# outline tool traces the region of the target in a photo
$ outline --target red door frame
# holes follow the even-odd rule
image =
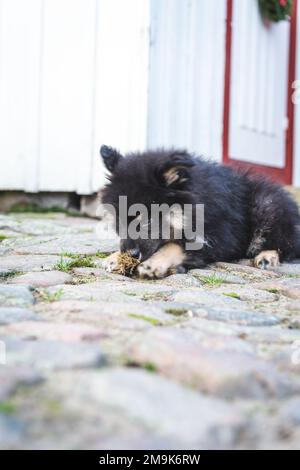
[[[233,9],[233,0],[227,0],[226,37],[225,81],[224,100],[223,133],[223,162],[238,168],[243,168],[250,169],[257,173],[262,173],[267,175],[274,180],[286,184],[291,184],[293,175],[293,143],[294,121],[294,106],[291,98],[294,91],[291,84],[295,81],[296,65],[296,45],[297,23],[297,14],[298,0],[293,0],[293,11],[291,19],[290,36],[289,61],[288,80],[287,112],[289,123],[286,133],[285,156],[285,167],[280,169],[263,165],[248,163],[230,158],[229,152],[229,137],[230,115],[230,92],[231,70],[232,25]]]

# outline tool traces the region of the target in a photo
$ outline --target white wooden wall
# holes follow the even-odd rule
[[[98,155],[99,146],[103,143],[116,146],[123,151],[143,149],[147,147],[172,146],[184,147],[220,161],[222,154],[226,0],[0,0],[0,189],[35,191],[76,191],[80,194],[89,194],[97,190],[104,183],[104,171]],[[300,104],[296,107],[295,148],[295,182],[300,185]],[[300,79],[300,61],[298,52],[298,78]]]
[[[297,17],[297,41],[296,64],[296,78],[298,83],[297,100],[295,104],[294,143],[294,161],[293,178],[293,182],[295,186],[300,187],[300,2],[298,2]]]
[[[224,74],[225,52],[225,34],[226,0],[203,1],[195,0],[151,0],[151,36],[149,96],[148,137],[147,142],[149,146],[173,145],[187,148],[221,161],[222,150]]]
[[[88,194],[98,189],[104,181],[98,150],[101,143],[113,144],[125,150],[145,147],[146,130],[149,36],[149,0],[0,0],[0,189],[23,189],[27,191],[76,191],[82,194]]]

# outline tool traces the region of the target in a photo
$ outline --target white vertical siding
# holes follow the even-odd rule
[[[90,194],[104,183],[104,173],[98,154],[99,145],[103,143],[117,146],[123,151],[163,145],[179,145],[221,160],[222,130],[225,21],[225,0],[202,2],[196,0],[42,0],[0,0],[0,189],[23,189],[27,191],[76,191],[81,194]]]
[[[101,143],[114,146],[124,151],[145,149],[146,144],[147,120],[148,67],[150,6],[149,0],[102,0],[99,5],[96,21],[97,25],[96,74],[95,96],[94,107],[94,133],[93,148],[92,189],[97,190],[104,181],[104,173],[99,156],[99,147]]]
[[[294,135],[294,158],[293,181],[293,185],[300,187],[300,2],[298,2],[298,6],[297,13],[298,11],[297,20],[297,41],[296,64],[296,78],[298,82],[297,103],[295,106],[295,112]]]
[[[39,0],[0,0],[0,159],[1,163],[0,178],[0,188],[5,189],[24,189],[33,191],[37,189],[37,170],[39,147],[39,106],[40,90],[39,86],[41,46],[41,26],[43,2]]]
[[[174,146],[185,147],[221,161],[222,154],[223,106],[225,49],[225,36],[226,0],[203,2],[196,0],[151,0],[151,38],[149,92],[148,138],[148,147],[163,146]]]
[[[44,14],[44,28],[42,66],[42,84],[41,107],[39,189],[70,191],[77,190],[83,193],[90,190],[88,179],[90,168],[92,145],[92,121],[94,49],[95,35],[95,12],[96,0],[46,0]]]
[[[104,183],[104,171],[100,161],[98,150],[101,143],[106,143],[118,146],[123,150],[145,147],[148,64],[148,0],[46,0],[45,17],[42,88],[40,189],[70,191],[75,190],[81,194],[87,194],[97,190]]]
[[[146,142],[148,73],[149,27],[149,0],[0,0],[0,189],[35,191],[76,191],[81,194],[89,194],[98,189],[105,180],[98,153],[99,145],[103,142],[118,146],[124,150],[145,148]]]

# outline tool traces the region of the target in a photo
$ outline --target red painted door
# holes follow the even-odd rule
[[[292,168],[293,106],[291,96],[293,90],[291,86],[295,76],[296,13],[298,1],[294,0],[294,10],[291,22],[283,22],[267,25],[262,21],[257,2],[250,0],[228,0],[227,5],[226,63],[225,78],[224,123],[223,148],[223,154],[224,162],[240,167],[251,168],[255,171],[267,174],[276,180],[289,185],[292,179]]]

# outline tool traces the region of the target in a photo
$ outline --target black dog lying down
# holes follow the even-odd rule
[[[283,188],[263,178],[236,171],[232,168],[196,158],[185,151],[167,150],[129,154],[124,157],[112,147],[102,146],[100,152],[106,167],[110,171],[109,182],[103,190],[102,202],[113,206],[118,216],[120,213],[119,196],[126,196],[128,208],[133,204],[144,204],[150,213],[153,204],[178,205],[182,208],[186,204],[191,204],[193,208],[198,204],[204,204],[204,236],[202,240],[201,248],[189,250],[186,244],[187,238],[175,239],[173,229],[186,223],[185,217],[169,217],[170,235],[168,239],[159,236],[154,239],[122,237],[121,242],[121,252],[127,252],[141,261],[137,269],[140,278],[162,278],[172,270],[180,272],[193,268],[200,268],[217,261],[231,261],[247,257],[253,259],[256,267],[264,268],[277,265],[281,261],[300,257],[300,218],[297,205]],[[113,271],[117,269],[119,251],[108,257],[105,262],[106,269]],[[139,218],[135,217],[119,218],[116,224],[116,230],[120,233],[120,224],[126,225]],[[192,225],[194,229],[195,223],[193,210]]]

